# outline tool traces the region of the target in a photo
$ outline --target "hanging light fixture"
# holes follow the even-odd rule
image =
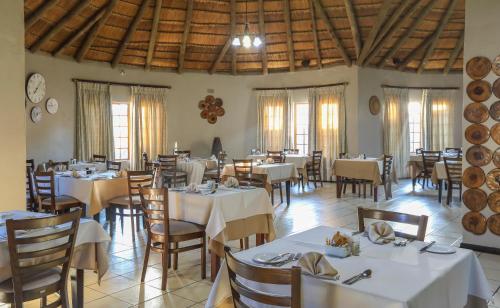
[[[244,32],[242,37],[235,36],[232,41],[232,45],[236,47],[238,47],[242,46],[245,48],[249,48],[253,46],[257,48],[258,47],[262,44],[262,41],[259,36],[253,36],[250,34],[249,27],[248,18],[247,3],[245,0],[245,27]]]

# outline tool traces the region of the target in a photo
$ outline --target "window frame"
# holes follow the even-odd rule
[[[309,102],[305,101],[303,102],[298,102],[294,103],[294,121],[293,125],[294,125],[293,129],[294,133],[294,140],[295,148],[299,149],[299,154],[300,152],[303,156],[307,154],[309,150],[309,131],[307,127],[306,128],[305,133],[299,133],[297,128],[298,122],[298,107],[299,105],[306,106],[307,108],[307,116],[305,117],[307,121],[307,126],[309,126]],[[304,141],[304,142],[299,145],[297,136],[301,135],[300,136],[305,136]]]
[[[113,101],[112,104],[112,117],[113,139],[113,152],[116,161],[126,161],[130,160],[130,104],[127,102]],[[126,137],[117,137],[114,135],[115,129],[115,125],[114,120],[115,120],[115,116],[113,112],[113,106],[116,105],[126,105],[127,115],[126,113],[126,133]],[[117,147],[115,140],[115,138],[119,138],[122,139],[126,138],[127,142],[127,157],[125,158],[116,158],[117,151],[118,149],[118,153],[121,153],[121,150],[126,149],[121,147]],[[125,117],[122,115],[116,115],[116,117]],[[120,127],[123,128],[124,126],[117,125],[116,127]]]

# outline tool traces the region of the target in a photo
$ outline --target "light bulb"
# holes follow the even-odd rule
[[[244,47],[246,48],[250,48],[252,44],[251,39],[249,35],[245,34],[243,37],[242,42]]]
[[[232,45],[235,46],[241,46],[241,43],[239,37],[234,37],[233,42],[232,40]]]
[[[260,39],[257,35],[254,39],[253,43],[254,47],[259,47],[262,43],[261,39]]]

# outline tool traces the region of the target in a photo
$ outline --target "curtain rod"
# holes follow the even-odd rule
[[[384,88],[389,88],[408,89],[422,89],[439,90],[458,90],[461,88],[457,87],[420,87],[402,86],[395,86],[382,84],[381,87]]]
[[[75,82],[89,82],[103,84],[111,85],[126,86],[138,86],[156,88],[164,88],[171,89],[171,86],[165,85],[153,85],[145,84],[133,83],[115,82],[98,80],[80,79],[73,78],[72,81]]]
[[[321,85],[315,85],[301,86],[291,87],[271,88],[255,88],[252,90],[259,90],[257,91],[264,90],[292,90],[299,89],[318,88],[327,87],[343,85],[347,85],[350,83],[346,82],[340,82],[342,83],[337,83]]]

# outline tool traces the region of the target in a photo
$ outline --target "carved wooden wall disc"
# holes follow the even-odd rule
[[[466,187],[471,188],[478,188],[485,183],[486,179],[484,172],[481,168],[472,166],[464,170],[463,175],[463,183]]]
[[[489,217],[487,222],[488,226],[488,228],[493,234],[498,235],[500,236],[500,214],[496,214]]]
[[[491,127],[490,130],[490,136],[496,143],[500,145],[500,123],[497,123]]]
[[[465,136],[466,140],[472,144],[476,144],[477,145],[485,143],[489,138],[490,136],[489,129],[485,125],[479,124],[472,124],[467,127],[465,131]]]
[[[488,206],[492,211],[496,213],[500,213],[500,193],[499,191],[495,191],[488,196]]]
[[[462,220],[462,224],[465,230],[466,230],[477,235],[480,235],[485,233],[486,231],[487,221],[485,216],[480,213],[476,212],[468,212],[463,216]]]
[[[476,57],[474,57],[469,60],[466,65],[466,71],[469,76],[470,77],[475,80],[478,80],[483,78],[487,76],[490,71],[492,66],[491,62],[488,58],[480,56]]]
[[[480,167],[485,166],[490,163],[492,159],[492,154],[490,149],[484,146],[480,145],[474,145],[469,148],[466,152],[466,160],[473,166],[475,166]]]
[[[472,211],[478,212],[482,210],[486,207],[488,199],[487,193],[480,189],[467,189],[463,194],[462,198],[465,205]]]
[[[488,110],[487,106],[481,103],[475,102],[474,102],[467,105],[464,110],[464,118],[468,121],[472,123],[480,123],[484,122],[488,119],[489,115],[488,114]]]
[[[500,189],[500,168],[496,168],[492,170],[488,172],[488,173],[486,176],[486,183],[488,187],[489,188],[494,191],[496,191]]]
[[[466,90],[469,97],[471,99],[476,102],[481,102],[485,101],[489,99],[492,93],[492,89],[490,83],[484,80],[476,80],[469,83]]]
[[[493,120],[494,119],[496,121],[500,121],[500,101],[497,101],[491,105],[489,109],[489,114]]]

